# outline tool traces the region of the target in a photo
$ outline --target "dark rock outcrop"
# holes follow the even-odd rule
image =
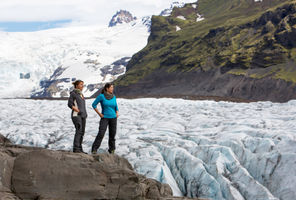
[[[160,97],[171,97],[195,99],[210,99],[219,100],[242,101],[255,101],[268,100],[276,102],[286,102],[292,99],[296,99],[296,88],[294,83],[285,81],[280,79],[276,80],[269,77],[259,79],[242,76],[244,75],[239,76],[226,73],[224,74],[214,71],[202,72],[204,71],[181,72],[169,73],[164,70],[155,70],[155,71],[140,81],[130,86],[116,86],[115,90],[117,97],[126,98]]]
[[[38,199],[39,200],[68,200],[115,199],[124,199],[128,200],[137,199],[145,200],[146,199],[188,199],[184,198],[172,197],[172,191],[169,185],[160,183],[155,180],[146,178],[134,172],[131,166],[127,160],[116,155],[103,154],[91,155],[82,154],[63,151],[56,151],[39,148],[29,147],[14,145],[6,138],[0,135],[0,200]]]
[[[63,89],[58,86],[59,83],[68,83],[71,81],[70,78],[64,78],[60,79],[58,78],[66,69],[67,68],[58,67],[54,72],[49,79],[41,80],[40,83],[40,87],[43,89],[40,91],[34,92],[34,90],[31,96],[31,98],[32,98],[51,97],[58,92],[62,91]],[[65,96],[68,96],[69,91],[67,89],[62,92],[66,93]],[[63,97],[64,97],[64,96],[60,96]]]
[[[103,67],[99,70],[101,70],[101,76],[103,77],[109,74],[113,76],[114,76],[124,73],[125,69],[125,67],[128,63],[128,62],[130,59],[130,57],[124,57],[114,62],[110,65],[107,65]]]
[[[47,99],[57,98],[65,98],[69,97],[70,92],[74,87],[65,87],[60,83],[68,83],[72,82],[76,80],[76,78],[59,78],[64,72],[68,68],[58,67],[54,72],[49,79],[47,79],[40,81],[40,86],[41,90],[33,91],[30,98],[37,99]],[[125,68],[129,61],[131,57],[124,57],[114,61],[111,65],[107,65],[99,69],[101,72],[101,77],[103,78],[103,82],[90,84],[86,84],[86,90],[82,91],[85,93],[88,92],[92,92],[101,88],[105,85],[104,81],[107,75],[116,76],[125,73]],[[89,68],[90,67],[94,68],[94,70],[98,70],[97,66],[98,64],[98,60],[86,59],[83,64],[89,64]],[[93,95],[94,98],[98,95]],[[89,53],[88,56],[93,54]]]
[[[137,19],[136,17],[133,17],[131,13],[125,10],[121,10],[119,11],[114,15],[109,23],[109,27],[112,27],[117,25],[118,24],[128,23]]]
[[[0,133],[0,146],[3,146],[8,144],[12,144],[11,141],[2,135]]]

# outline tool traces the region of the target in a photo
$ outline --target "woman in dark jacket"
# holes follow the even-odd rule
[[[118,109],[116,98],[114,94],[113,93],[114,88],[113,84],[109,83],[107,83],[104,87],[101,93],[95,100],[92,105],[92,106],[97,113],[100,117],[101,118],[99,127],[99,131],[94,142],[92,146],[92,153],[95,154],[100,146],[107,128],[108,126],[109,128],[109,143],[108,141],[109,147],[108,152],[112,154],[114,154],[115,148],[115,138],[117,125]],[[100,103],[102,112],[100,112],[97,108],[98,103]]]
[[[74,89],[70,94],[70,96],[68,102],[68,107],[72,109],[71,117],[76,130],[73,145],[73,152],[81,153],[85,153],[82,148],[82,144],[83,138],[85,131],[85,127],[87,115],[85,103],[85,99],[82,93],[83,88],[84,86],[84,82],[80,80],[76,80],[73,84],[74,85]]]

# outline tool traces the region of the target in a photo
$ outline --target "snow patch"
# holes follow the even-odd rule
[[[187,19],[183,16],[177,16],[177,18],[182,20],[186,20]]]
[[[197,13],[197,17],[196,22],[198,22],[204,20],[204,17],[201,17],[203,16]]]

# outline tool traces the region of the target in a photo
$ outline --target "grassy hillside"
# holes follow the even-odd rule
[[[261,2],[255,2],[252,0],[199,0],[196,8],[193,4],[188,4],[181,8],[175,8],[170,17],[152,16],[152,22],[151,33],[147,46],[142,50],[133,56],[127,67],[127,73],[115,81],[115,85],[129,86],[142,80],[154,71],[160,69],[169,73],[183,72],[182,73],[197,71],[205,72],[214,70],[222,74],[229,74],[259,79],[266,77],[288,81],[296,82],[296,2],[291,0],[264,0]],[[201,14],[205,19],[201,21],[196,22],[197,14]],[[180,27],[181,31],[176,31],[176,26]],[[180,18],[185,16],[185,20]]]

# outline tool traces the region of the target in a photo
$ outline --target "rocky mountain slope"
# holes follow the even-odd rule
[[[132,16],[132,15],[129,11],[123,10],[118,11],[114,16],[113,14],[113,16],[109,23],[109,27],[112,27],[117,25],[118,24],[128,23],[137,19],[137,18]]]
[[[133,56],[127,67],[127,73],[115,81],[118,95],[123,97],[148,96],[189,96],[193,97],[204,96],[211,96],[226,97],[250,100],[267,100],[283,102],[296,98],[296,45],[295,41],[296,31],[296,6],[295,1],[285,0],[265,0],[261,1],[245,0],[228,0],[224,1],[212,0],[199,0],[198,3],[188,4],[181,8],[175,8],[170,16],[153,16],[151,30],[147,46],[142,50]]]
[[[184,198],[172,197],[172,189],[166,184],[162,184],[152,179],[148,179],[134,172],[131,166],[127,160],[116,155],[102,154],[98,154],[94,156],[61,151],[55,151],[38,148],[14,145],[0,134],[0,200],[19,200],[23,199],[54,200],[68,200],[113,199],[124,199],[128,200],[135,199],[157,199],[164,200],[183,199],[185,200],[190,198]]]

